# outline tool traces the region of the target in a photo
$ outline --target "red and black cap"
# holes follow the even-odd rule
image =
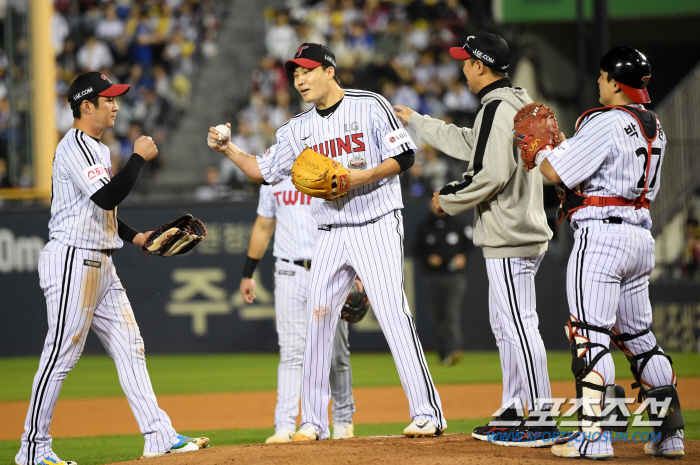
[[[296,53],[294,58],[285,62],[284,67],[288,72],[292,72],[296,67],[300,66],[308,69],[312,69],[322,65],[336,68],[336,59],[334,53],[326,46],[322,44],[312,43],[304,43],[299,48]]]
[[[634,48],[623,46],[612,48],[602,59],[599,65],[602,70],[608,72],[608,76],[615,80],[625,95],[634,102],[642,104],[650,102],[650,98],[646,87],[651,77],[651,67],[649,62],[645,55],[644,55]]]
[[[510,57],[509,48],[505,40],[497,35],[486,32],[480,32],[473,36],[468,37],[465,43],[462,47],[450,47],[450,55],[456,59],[463,60],[471,58],[482,61],[485,65],[500,72],[506,72],[509,66]]]
[[[90,100],[97,96],[114,97],[122,95],[128,92],[130,88],[130,84],[113,84],[106,75],[96,72],[90,72],[79,75],[71,84],[67,96],[72,109],[78,107],[83,100]]]

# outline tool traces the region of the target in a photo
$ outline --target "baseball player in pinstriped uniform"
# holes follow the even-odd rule
[[[599,80],[600,103],[607,106],[586,112],[578,121],[575,135],[539,159],[541,173],[551,181],[579,191],[569,192],[563,206],[575,231],[575,240],[567,271],[567,293],[571,316],[567,329],[571,346],[577,397],[592,401],[592,412],[578,413],[581,433],[568,443],[552,447],[554,455],[570,458],[609,458],[614,456],[612,441],[601,439],[601,432],[610,428],[609,417],[601,408],[613,397],[624,397],[624,391],[615,385],[615,368],[608,348],[611,339],[628,357],[641,396],[659,401],[671,400],[667,414],[653,430],[662,434],[660,442],[648,442],[644,448],[647,455],[679,458],[684,455],[683,419],[676,389],[676,378],[670,360],[658,346],[651,331],[652,313],[648,292],[648,280],[654,266],[654,240],[650,232],[651,222],[649,207],[660,189],[660,169],[663,162],[666,138],[654,113],[645,109],[642,104],[650,102],[646,86],[651,76],[651,66],[644,55],[631,47],[615,47],[601,59]],[[650,420],[659,421],[659,413],[648,409]]]
[[[275,235],[273,254],[276,258],[275,271],[275,317],[280,349],[280,361],[278,369],[278,394],[275,412],[275,434],[267,439],[266,443],[290,442],[296,430],[296,418],[298,413],[302,376],[302,365],[307,326],[306,311],[313,252],[318,229],[312,214],[311,197],[297,190],[289,178],[277,184],[261,186],[256,220],[251,236],[248,254],[240,286],[241,294],[246,302],[252,303],[255,298],[255,282],[252,278],[255,267],[264,254],[271,237]],[[353,437],[352,415],[356,412],[352,395],[352,382],[347,321],[339,320],[334,341],[330,373],[330,382],[333,401],[333,440]]]
[[[367,169],[350,169],[350,191],[346,196],[332,201],[313,200],[313,211],[319,230],[314,251],[307,311],[308,328],[304,356],[302,391],[302,427],[292,440],[326,439],[329,435],[327,407],[330,399],[329,376],[332,345],[341,308],[356,276],[361,278],[392,352],[408,400],[412,423],[403,431],[406,436],[430,436],[441,433],[446,427],[439,396],[428,369],[403,288],[403,239],[402,202],[398,174],[412,165],[416,147],[384,98],[371,92],[341,89],[335,75],[335,58],[331,50],[320,44],[306,43],[299,48],[294,59],[285,62],[287,70],[294,73],[294,84],[304,100],[315,106],[291,119],[277,131],[277,143],[258,157],[243,153],[228,140],[219,140],[219,132],[212,126],[208,135],[209,146],[224,153],[251,178],[275,184],[289,177],[293,163],[305,147],[312,147],[346,167],[361,167],[365,164]]]
[[[63,381],[80,357],[90,328],[94,330],[110,356],[115,362],[120,382],[145,440],[144,457],[154,457],[165,453],[197,450],[208,445],[208,438],[187,438],[176,433],[167,414],[159,408],[146,367],[143,341],[129,301],[115,270],[111,255],[127,241],[141,247],[150,233],[138,233],[117,217],[117,205],[128,195],[144,163],[156,157],[158,150],[150,137],[142,136],[135,142],[134,153],[121,171],[112,177],[109,148],[99,141],[103,131],[113,126],[118,108],[115,97],[127,93],[130,85],[113,85],[106,76],[96,72],[79,75],[70,86],[68,96],[76,122],[58,145],[53,160],[50,232],[50,241],[41,252],[39,262],[40,283],[46,298],[49,328],[37,372],[33,382],[31,399],[20,449],[14,460],[19,465],[50,464],[76,464],[61,461],[52,450],[49,429],[54,409]]]
[[[545,217],[542,195],[542,180],[534,173],[526,173],[517,154],[513,131],[513,116],[525,105],[533,101],[524,89],[512,87],[506,72],[509,65],[509,49],[505,41],[498,36],[483,32],[467,39],[463,47],[454,47],[449,51],[454,58],[465,60],[463,69],[470,90],[478,96],[481,102],[473,129],[457,127],[418,113],[399,105],[393,107],[400,119],[413,127],[422,140],[450,156],[470,161],[463,181],[455,181],[433,195],[434,210],[455,215],[475,206],[474,244],[482,247],[486,262],[489,281],[489,314],[500,355],[504,387],[500,416],[488,425],[476,428],[472,434],[476,439],[487,440],[489,431],[524,433],[506,436],[512,439],[495,444],[530,447],[545,446],[546,442],[530,440],[532,434],[559,431],[547,410],[551,408],[550,402],[539,406],[539,400],[552,398],[545,349],[538,327],[534,278],[552,236]],[[547,424],[523,426],[522,409],[527,401],[530,411],[539,410]]]

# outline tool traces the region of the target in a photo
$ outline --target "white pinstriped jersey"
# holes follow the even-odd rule
[[[353,156],[364,157],[368,169],[375,168],[385,160],[409,150],[416,151],[416,146],[393,112],[386,98],[372,92],[355,90],[345,90],[345,94],[338,108],[328,117],[320,116],[314,107],[292,118],[276,132],[277,143],[258,156],[257,161],[265,181],[271,184],[275,184],[290,176],[293,163],[306,146],[334,159],[347,168]],[[313,200],[313,212],[318,225],[352,225],[363,224],[381,217],[395,210],[403,208],[399,177],[392,176],[349,191],[347,195],[334,201]]]
[[[591,113],[581,122],[575,135],[556,148],[547,158],[554,169],[561,179],[570,189],[582,184],[583,193],[590,196],[637,198],[643,192],[647,161],[650,157],[650,163],[647,199],[653,201],[660,187],[660,172],[666,145],[666,138],[659,124],[657,137],[652,144],[651,157],[648,156],[648,144],[636,119],[631,115],[621,110],[611,110]],[[593,206],[580,209],[573,214],[572,222],[590,219],[604,219],[610,217],[619,217],[628,223],[651,229],[651,218],[648,209],[643,208],[637,209],[633,206],[612,206],[598,207]],[[630,105],[639,108],[644,108],[640,105]]]
[[[275,233],[273,253],[274,257],[292,260],[310,260],[313,256],[314,246],[318,230],[317,223],[313,216],[311,202],[313,198],[297,190],[289,177],[276,185],[261,185],[257,214],[266,218],[277,218]]]
[[[122,248],[123,243],[117,233],[117,209],[109,211],[103,210],[90,199],[93,194],[109,182],[112,176],[110,152],[108,147],[78,129],[71,128],[57,146],[53,162],[52,175],[51,218],[49,224],[49,238],[65,245],[83,249],[97,250]]]

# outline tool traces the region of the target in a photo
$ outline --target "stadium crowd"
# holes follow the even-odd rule
[[[99,70],[114,82],[131,84],[131,91],[119,100],[120,112],[114,130],[106,132],[102,141],[110,147],[114,172],[131,156],[134,139],[142,134],[150,134],[158,144],[164,141],[168,132],[177,130],[178,121],[190,102],[192,84],[202,60],[216,54],[216,36],[221,23],[222,0],[56,0],[51,20],[52,42],[56,60],[56,123],[59,140],[72,126],[74,117],[65,96],[71,81],[82,72]],[[31,174],[13,185],[7,175],[8,140],[13,137],[25,137],[17,129],[18,125],[7,122],[29,111],[27,102],[10,108],[5,78],[9,72],[14,84],[29,81],[28,60],[21,58],[26,41],[16,41],[12,56],[16,58],[10,64],[5,53],[0,53],[0,187],[31,185]],[[146,182],[160,164],[168,162],[159,156],[156,163],[149,163],[146,175],[141,177]],[[9,12],[0,19],[3,31],[13,19]],[[14,4],[11,12],[18,13]],[[15,29],[23,26],[12,24]]]
[[[488,17],[480,1],[437,0],[390,1],[372,0],[288,0],[284,9],[267,9],[265,15],[267,27],[265,39],[267,54],[261,58],[251,77],[251,91],[248,100],[234,103],[233,143],[250,153],[259,153],[275,142],[275,131],[292,116],[305,108],[283,67],[284,61],[292,57],[302,42],[326,43],[335,53],[338,65],[337,72],[342,86],[373,91],[385,96],[392,104],[400,104],[460,125],[471,125],[479,104],[477,99],[468,89],[461,69],[462,63],[450,57],[448,48],[465,40],[465,31],[475,33]],[[451,180],[459,178],[467,166],[439,153],[430,147],[420,144],[415,166],[401,176],[407,195],[419,196],[428,195]],[[221,163],[220,181],[237,189],[248,181],[227,159]],[[470,15],[467,6],[480,12],[477,20]]]

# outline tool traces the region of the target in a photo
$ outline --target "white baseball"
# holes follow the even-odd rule
[[[220,124],[215,127],[215,128],[219,133],[220,137],[219,140],[223,141],[228,139],[230,135],[230,131],[229,127],[224,124]]]

